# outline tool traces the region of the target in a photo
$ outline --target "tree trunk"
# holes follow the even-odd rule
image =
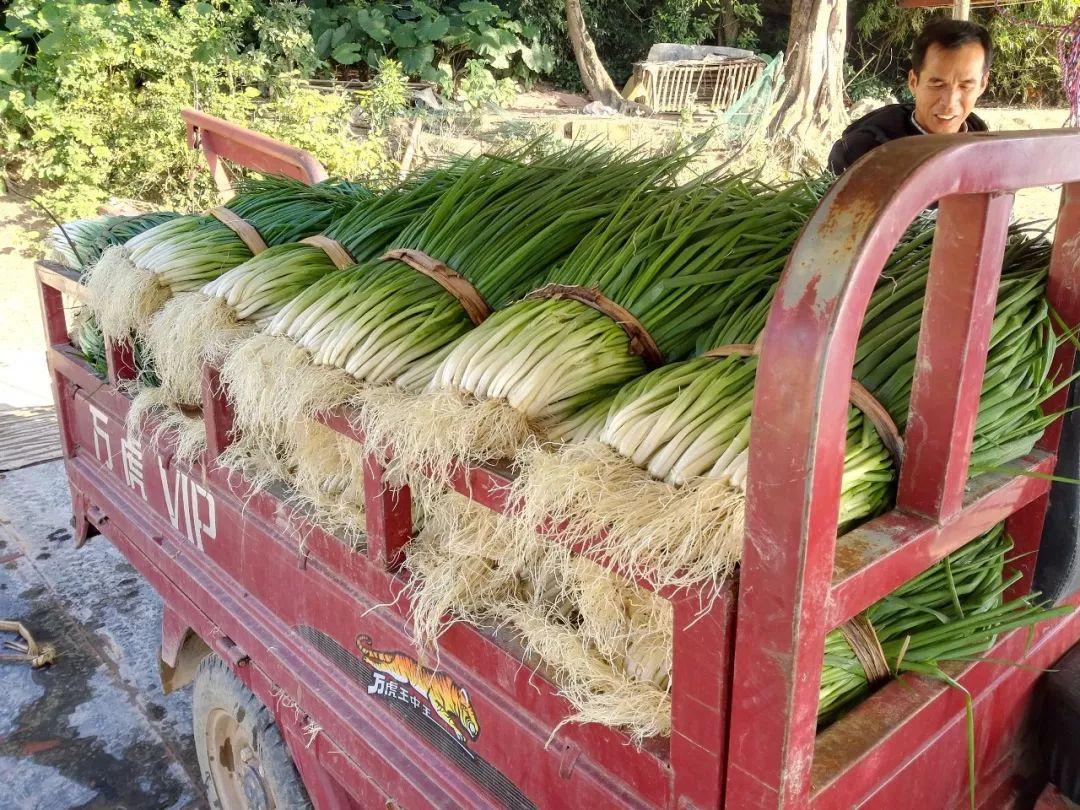
[[[734,0],[720,0],[719,6],[720,14],[717,42],[722,46],[734,46],[739,34],[739,22],[734,10]]]
[[[614,84],[599,58],[595,45],[588,32],[581,6],[580,0],[566,0],[566,15],[569,36],[582,81],[590,98],[624,113],[641,111],[641,106],[627,100],[621,94]]]
[[[770,137],[787,142],[798,159],[807,156],[822,162],[832,142],[836,139],[847,122],[844,100],[843,59],[846,40],[846,0],[793,0],[791,14],[791,24],[784,76],[784,83],[768,129]]]

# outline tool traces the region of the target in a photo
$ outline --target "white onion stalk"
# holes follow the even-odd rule
[[[325,276],[341,272],[323,248],[311,244],[289,243],[274,246],[211,280],[198,291],[179,294],[155,315],[147,331],[148,349],[164,385],[178,402],[196,402],[199,395],[199,371],[204,360],[220,364],[228,350],[238,341],[267,326],[290,302]],[[341,244],[353,259],[360,260],[379,255],[398,232],[427,210],[462,169],[463,164],[458,164],[423,175],[379,196],[362,196],[344,216],[334,221],[323,235]]]

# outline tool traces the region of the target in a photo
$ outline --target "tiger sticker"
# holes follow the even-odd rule
[[[369,636],[361,635],[355,640],[363,661],[380,674],[399,684],[410,687],[428,702],[432,708],[456,736],[459,743],[466,748],[466,736],[475,741],[481,732],[475,711],[465,689],[459,685],[445,672],[437,672],[422,665],[413,658],[403,653],[376,650],[371,646],[372,640]],[[377,684],[369,688],[369,693],[378,688]]]

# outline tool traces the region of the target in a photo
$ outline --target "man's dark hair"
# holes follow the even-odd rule
[[[946,19],[938,19],[927,24],[919,35],[914,44],[911,57],[912,68],[916,75],[920,74],[928,49],[935,44],[944,49],[953,50],[970,43],[977,43],[982,46],[984,54],[984,73],[989,70],[993,59],[993,48],[989,32],[985,27],[969,21]]]

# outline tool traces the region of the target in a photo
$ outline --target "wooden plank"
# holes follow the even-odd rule
[[[63,454],[60,439],[59,428],[54,407],[48,405],[14,408],[0,411],[0,471],[9,471],[60,458]]]

